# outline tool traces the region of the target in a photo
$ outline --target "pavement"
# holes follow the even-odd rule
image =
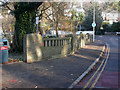
[[[46,60],[34,63],[29,64],[22,62],[21,63],[7,64],[2,65],[2,87],[5,88],[68,88],[77,78],[83,74],[96,59],[97,58],[99,57],[100,53],[101,53],[104,46],[104,43],[100,42],[97,42],[89,44],[75,52],[76,53],[67,57],[50,60]]]

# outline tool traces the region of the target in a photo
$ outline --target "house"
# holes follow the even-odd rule
[[[110,22],[108,23],[113,24],[113,22],[117,22],[120,21],[119,15],[120,15],[120,13],[117,12],[119,11],[111,11],[110,10],[102,12],[103,21],[106,22]]]
[[[65,15],[64,13],[64,15],[68,17],[71,17],[72,15],[71,9],[72,10],[76,11],[76,15],[78,18],[79,13],[83,13],[84,15],[85,11],[83,8],[83,2],[78,2],[76,3],[71,4],[73,3],[71,3],[69,8],[64,10]]]

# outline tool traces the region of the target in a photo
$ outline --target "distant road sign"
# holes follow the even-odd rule
[[[96,25],[96,23],[92,23],[92,27],[95,27]]]

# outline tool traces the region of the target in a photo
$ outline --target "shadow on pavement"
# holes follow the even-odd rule
[[[88,48],[83,48],[79,50],[76,53],[71,56],[66,57],[64,58],[60,58],[52,60],[47,60],[34,63],[29,64],[25,63],[21,63],[13,64],[3,65],[2,72],[3,78],[2,76],[3,82],[2,80],[3,86],[3,87],[18,88],[33,88],[37,86],[39,88],[66,88],[77,78],[90,66],[99,55],[102,50],[96,50]],[[12,82],[10,81],[15,79],[16,81]]]

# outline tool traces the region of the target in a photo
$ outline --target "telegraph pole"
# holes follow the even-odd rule
[[[93,9],[93,24],[92,22],[93,30],[93,43],[95,40],[95,25],[96,27],[95,18],[95,0],[94,0],[93,4],[94,2]]]

